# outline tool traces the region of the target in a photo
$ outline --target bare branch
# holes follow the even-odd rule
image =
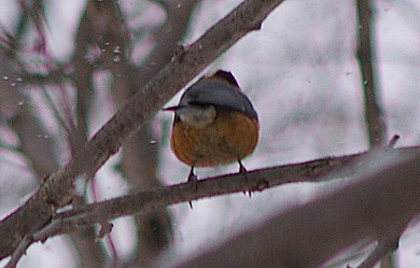
[[[4,268],[15,268],[17,264],[21,257],[25,254],[27,249],[33,241],[33,240],[28,237],[30,236],[25,236],[21,242],[20,241],[19,245],[13,253],[10,260]]]
[[[375,266],[377,262],[381,260],[391,252],[397,248],[399,239],[406,226],[402,227],[404,228],[396,228],[389,231],[385,236],[381,237],[378,244],[375,249],[357,268],[370,268]]]
[[[357,53],[359,59],[362,76],[365,107],[365,117],[368,130],[369,143],[372,147],[383,146],[386,136],[386,130],[385,125],[381,116],[382,114],[379,102],[378,87],[378,81],[373,69],[372,62],[375,58],[375,54],[371,47],[374,46],[374,40],[371,28],[372,18],[369,0],[358,0],[357,4],[360,24],[359,29],[360,38]]]
[[[355,161],[361,160],[365,153],[334,158],[320,159],[299,164],[280,166],[261,169],[247,172],[246,180],[242,174],[229,174],[200,180],[196,183],[191,184],[187,182],[171,186],[148,189],[141,191],[137,193],[108,200],[101,202],[78,207],[72,210],[60,213],[54,216],[52,222],[41,231],[34,235],[35,240],[44,240],[51,236],[75,231],[87,228],[96,223],[101,223],[118,217],[135,214],[143,214],[155,211],[169,205],[221,195],[234,193],[260,191],[286,183],[299,182],[312,182],[328,180],[336,178],[337,174],[332,171],[344,170],[344,167],[349,167],[344,174],[339,172],[340,176],[347,176],[355,172],[350,166],[355,165]],[[360,163],[356,165],[360,167]]]
[[[260,169],[248,172],[246,178],[241,174],[229,174],[200,180],[196,183],[183,183],[175,185],[144,190],[137,193],[79,207],[55,215],[51,222],[33,236],[34,241],[45,240],[52,236],[82,230],[90,227],[97,222],[101,224],[109,220],[123,216],[137,214],[144,214],[162,209],[169,205],[221,195],[244,192],[262,191],[283,184],[297,182],[313,182],[324,181],[351,176],[360,175],[360,170],[366,172],[376,159],[385,157],[401,159],[420,152],[420,147],[399,149],[382,155],[376,153],[364,153],[333,158],[327,158],[310,161],[298,164],[287,165]]]

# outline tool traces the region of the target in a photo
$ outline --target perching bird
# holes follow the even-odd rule
[[[208,77],[204,77],[187,89],[182,96],[178,105],[164,109],[174,111],[175,115],[171,137],[171,149],[179,160],[192,167],[187,181],[197,181],[194,171],[194,167],[210,167],[227,164],[238,161],[241,173],[247,172],[240,160],[253,152],[257,144],[259,131],[258,116],[247,96],[242,93],[236,80],[231,72],[220,70]]]

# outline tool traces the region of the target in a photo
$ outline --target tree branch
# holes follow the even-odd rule
[[[405,230],[406,226],[405,227],[392,229],[384,236],[378,241],[378,244],[373,252],[356,268],[371,268],[373,267],[388,254],[397,248],[399,239],[403,231]]]
[[[128,215],[149,213],[173,204],[233,193],[262,191],[283,184],[297,182],[316,182],[351,176],[356,177],[371,172],[373,163],[379,159],[384,162],[388,159],[403,159],[420,153],[420,147],[411,147],[388,151],[384,150],[338,157],[324,158],[297,164],[292,164],[249,171],[245,179],[243,174],[229,174],[200,180],[196,183],[184,183],[170,186],[144,190],[137,193],[79,207],[55,215],[49,224],[33,234],[29,245],[25,239],[17,246],[22,249],[22,244],[28,246],[35,241],[44,241],[50,237],[58,235],[87,229],[97,222],[101,224],[109,220]]]
[[[374,50],[372,50],[373,43],[373,33],[371,30],[372,26],[371,23],[373,22],[371,14],[370,1],[368,0],[358,0],[357,5],[360,25],[359,30],[359,41],[357,53],[360,64],[362,75],[365,109],[365,117],[368,130],[369,144],[373,147],[383,146],[386,138],[386,130],[385,125],[381,116],[382,113],[380,107],[378,93],[378,80],[376,79],[372,63],[375,58]]]

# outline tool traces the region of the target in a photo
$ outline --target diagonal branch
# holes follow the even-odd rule
[[[73,184],[78,176],[86,174],[88,177],[96,172],[110,157],[118,151],[124,139],[139,129],[144,122],[152,117],[169,99],[222,53],[250,31],[260,29],[262,22],[275,7],[285,0],[247,0],[240,5],[207,31],[204,35],[187,49],[176,54],[168,65],[156,76],[148,82],[145,86],[141,87],[125,106],[120,109],[86,144],[82,152],[72,158],[67,165],[50,176],[46,178],[38,192],[16,211],[4,219],[0,224],[0,258],[10,255],[24,237],[37,231],[50,221],[53,213],[53,206],[62,206],[70,202],[73,192]]]
[[[378,242],[378,244],[374,250],[357,268],[371,268],[375,266],[379,261],[384,259],[385,256],[390,253],[398,247],[398,242],[400,237],[402,233],[405,229],[407,223],[405,223],[403,227],[389,230]]]

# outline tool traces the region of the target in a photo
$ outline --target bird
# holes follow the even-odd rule
[[[191,167],[187,182],[198,182],[194,171],[194,167],[212,167],[229,164],[237,161],[239,165],[239,173],[248,173],[241,160],[252,153],[255,149],[259,138],[259,127],[258,116],[250,100],[241,90],[236,79],[230,71],[220,70],[209,76],[204,76],[186,90],[181,97],[178,105],[163,109],[174,112],[174,119],[171,133],[170,144],[171,150],[180,161]]]

